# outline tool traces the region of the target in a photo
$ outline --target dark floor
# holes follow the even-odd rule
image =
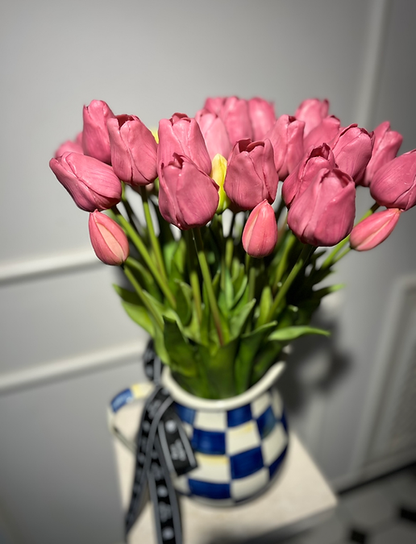
[[[373,544],[416,544],[416,465],[401,471],[343,493],[339,497],[339,504],[334,514],[329,520],[314,528],[295,537],[281,541],[281,544],[345,544],[350,543]]]

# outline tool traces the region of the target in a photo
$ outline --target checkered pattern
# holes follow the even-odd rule
[[[176,409],[194,449],[198,467],[186,475],[174,479],[174,485],[179,492],[192,496],[210,504],[221,505],[231,505],[248,500],[262,491],[275,475],[285,456],[288,438],[287,427],[281,399],[276,390],[271,389],[249,404],[229,411],[213,412],[192,409],[176,403]]]

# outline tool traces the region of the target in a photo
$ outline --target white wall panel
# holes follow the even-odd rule
[[[0,372],[9,373],[39,364],[72,357],[87,352],[109,348],[129,342],[137,341],[138,347],[145,334],[126,315],[120,303],[120,299],[110,285],[119,279],[114,270],[99,263],[96,267],[85,270],[36,278],[31,281],[22,281],[9,285],[0,286],[0,307],[4,309],[4,318],[1,329],[2,344],[0,366]]]

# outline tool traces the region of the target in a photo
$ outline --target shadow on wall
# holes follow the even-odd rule
[[[289,356],[286,369],[278,383],[279,390],[283,397],[289,415],[298,415],[306,410],[311,397],[317,394],[326,397],[353,369],[353,361],[350,355],[339,350],[337,341],[339,334],[337,321],[333,319],[329,322],[320,310],[312,321],[314,326],[330,331],[331,336],[327,337],[315,335],[306,336],[293,343],[293,353]]]

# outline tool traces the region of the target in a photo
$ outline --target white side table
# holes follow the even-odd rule
[[[205,544],[248,543],[252,540],[267,536],[267,542],[272,542],[273,537],[280,538],[291,535],[308,528],[320,522],[332,513],[337,503],[337,499],[324,478],[296,435],[291,432],[289,442],[289,448],[284,465],[271,488],[254,501],[240,506],[229,508],[214,508],[199,504],[185,497],[181,497],[181,504],[184,544]],[[116,455],[123,508],[125,512],[129,503],[134,465],[134,457],[122,444],[115,440]],[[151,505],[149,503],[129,534],[128,544],[156,544],[155,532]],[[133,404],[122,409],[117,417],[117,424],[126,436],[133,437],[137,428],[141,406]]]

